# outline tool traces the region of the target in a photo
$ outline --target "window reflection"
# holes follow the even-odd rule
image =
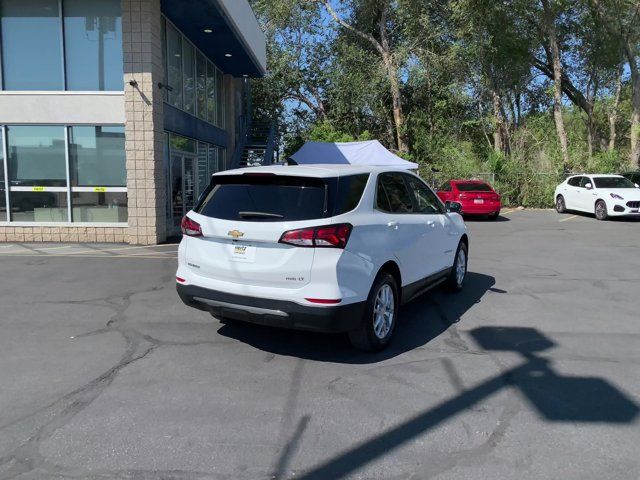
[[[119,223],[127,221],[127,194],[123,192],[74,192],[72,195],[72,208],[73,222],[88,223]]]
[[[67,192],[21,192],[12,191],[10,195],[11,211],[12,221],[17,222],[68,222]]]
[[[120,0],[65,0],[63,5],[67,86],[68,90],[123,90],[122,18]]]
[[[182,91],[182,38],[180,33],[171,25],[167,23],[167,69],[168,71],[167,78],[170,89],[168,93],[168,103],[178,108],[182,108],[183,104]]]
[[[64,127],[58,126],[11,126],[6,128],[7,134],[9,181],[11,186],[66,186],[66,171]]]
[[[70,128],[69,147],[71,178],[72,186],[96,186],[113,187],[126,186],[126,165],[124,128],[107,126],[75,126]]]
[[[58,0],[1,0],[0,5],[2,43],[3,84],[5,90],[64,90],[63,77],[61,41],[61,23]]]

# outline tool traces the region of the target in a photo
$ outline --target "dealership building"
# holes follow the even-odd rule
[[[266,68],[265,38],[247,0],[0,0],[0,241],[127,242],[133,244],[156,244],[178,233],[181,217],[189,210],[208,183],[210,174],[229,167],[244,141],[250,109],[248,79],[263,76]]]

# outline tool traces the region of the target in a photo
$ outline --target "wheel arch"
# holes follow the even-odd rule
[[[391,274],[394,278],[397,284],[398,290],[398,294],[401,298],[402,294],[402,277],[400,269],[397,263],[393,260],[389,260],[379,268],[378,275],[383,272]]]

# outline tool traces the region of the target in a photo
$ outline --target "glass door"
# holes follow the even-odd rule
[[[171,202],[171,223],[169,226],[169,233],[174,235],[179,233],[181,220],[187,212],[193,208],[196,198],[195,157],[179,154],[172,154],[170,160]]]

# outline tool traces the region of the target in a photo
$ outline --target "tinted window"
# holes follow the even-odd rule
[[[58,0],[3,0],[0,4],[2,43],[3,80],[5,90],[63,90],[61,35],[62,31]]]
[[[65,151],[65,138],[64,127],[58,126],[12,126],[6,128],[7,138],[9,177],[10,184],[14,186],[66,186],[67,182]],[[33,198],[45,198],[45,196],[35,197]]]
[[[581,177],[580,184],[579,186],[582,188],[586,188],[586,185],[590,183],[591,183],[591,179],[587,177]]]
[[[442,213],[442,209],[441,204],[436,195],[421,181],[415,177],[407,176],[407,179],[415,197],[418,210],[418,213],[427,214]]]
[[[451,183],[449,182],[447,182],[441,186],[440,191],[443,191],[448,192],[452,190]]]
[[[195,52],[194,47],[189,43],[183,40],[183,68],[184,110],[189,113],[195,113]]]
[[[636,188],[633,182],[626,178],[622,177],[597,177],[594,179],[596,188]]]
[[[576,187],[580,185],[580,179],[583,177],[573,177],[569,179],[568,179],[567,183],[571,186],[576,186]]]
[[[126,186],[126,171],[125,138],[124,127],[100,126],[75,126],[70,128],[69,135],[69,141],[70,167],[72,186],[98,186],[113,187]]]
[[[356,208],[359,203],[367,183],[370,174],[361,174],[359,175],[353,175],[339,178],[335,212],[335,215],[339,215],[351,211]]]
[[[64,20],[65,51],[67,86],[68,90],[123,90],[123,68],[121,0],[64,0],[63,6]]]
[[[403,175],[399,173],[389,173],[385,174],[381,174],[378,179],[378,195],[382,191],[387,195],[382,197],[380,202],[377,202],[378,209],[392,213],[411,213],[414,211],[413,206],[412,196],[407,187],[403,179]]]
[[[182,38],[180,33],[171,25],[167,24],[166,30],[167,40],[167,80],[171,89],[168,93],[168,102],[172,105],[178,108],[182,108],[182,92],[183,88],[182,81]]]
[[[195,208],[196,212],[210,217],[228,220],[249,221],[293,221],[315,219],[327,217],[328,207],[328,186],[322,179],[275,175],[245,175],[214,176],[212,182],[199,205]]]
[[[464,183],[458,183],[456,184],[458,191],[465,192],[493,192],[492,188],[488,184],[484,183],[474,182],[468,182]]]

